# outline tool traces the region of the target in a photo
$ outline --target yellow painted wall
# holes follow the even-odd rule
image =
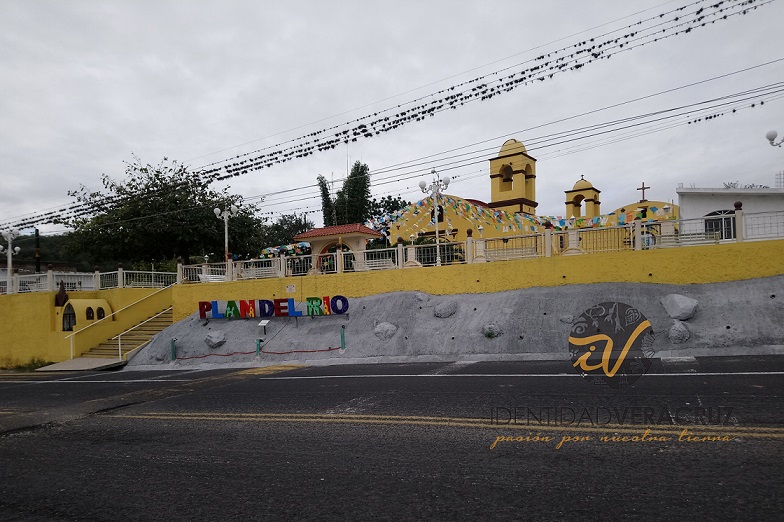
[[[55,363],[70,358],[70,341],[65,337],[73,332],[62,332],[62,309],[54,306],[55,292],[35,292],[0,296],[0,316],[5,335],[0,338],[0,366],[13,366],[25,363],[35,356]],[[169,288],[143,304],[116,314],[113,321],[106,321],[78,335],[75,345],[76,356],[121,332],[137,324],[151,315],[171,306],[172,294]],[[76,299],[104,299],[110,304],[112,311],[117,311],[157,291],[153,289],[132,288],[97,291],[69,292],[69,297]],[[77,330],[87,325],[77,323]]]
[[[198,302],[216,300],[293,298],[300,303],[305,298],[341,295],[353,298],[398,291],[421,291],[434,294],[490,293],[526,288],[613,282],[661,283],[684,285],[730,281],[784,274],[784,240],[639,251],[633,251],[446,266],[340,274],[317,275],[280,279],[269,279],[228,283],[209,283],[175,286],[173,290],[174,321],[181,320],[198,310]],[[287,286],[293,286],[294,292],[287,292]]]
[[[255,280],[230,283],[205,283],[176,285],[128,312],[121,312],[105,331],[97,328],[78,342],[78,351],[85,350],[172,305],[175,321],[183,319],[198,310],[198,302],[216,300],[293,298],[300,303],[304,298],[342,295],[353,298],[398,291],[421,291],[433,294],[488,293],[526,288],[614,282],[661,283],[681,285],[722,282],[780,275],[784,274],[784,240],[776,240],[641,251],[633,251],[421,268]],[[5,335],[0,338],[0,365],[7,366],[27,362],[33,356],[56,362],[69,358],[69,344],[64,338],[67,333],[56,331],[59,309],[54,308],[54,293],[27,293],[0,296],[0,316]],[[115,311],[153,292],[149,289],[115,289],[95,292],[73,292],[71,298],[105,298]]]

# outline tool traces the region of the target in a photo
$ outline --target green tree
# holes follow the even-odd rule
[[[317,179],[322,201],[322,209],[324,226],[332,226],[336,225],[335,207],[331,195],[328,182],[324,176],[319,175]]]
[[[325,226],[355,223],[364,223],[372,216],[369,169],[368,165],[357,161],[353,166],[341,190],[338,191],[334,200],[331,198],[326,179],[322,175],[317,178],[321,193],[323,218]]]
[[[164,158],[158,166],[143,163],[135,156],[134,161],[126,164],[126,179],[122,182],[115,181],[106,175],[102,176],[104,191],[90,192],[83,186],[69,194],[92,211],[88,214],[61,221],[75,230],[69,236],[68,251],[73,254],[87,253],[95,264],[104,265],[108,262],[151,263],[182,257],[187,265],[191,256],[224,251],[224,222],[215,216],[213,209],[236,205],[240,212],[229,220],[229,250],[241,254],[255,254],[262,246],[263,220],[256,215],[258,209],[253,205],[240,206],[241,198],[224,190],[219,192],[209,189],[206,183],[196,174],[189,172],[186,166]]]
[[[264,244],[267,246],[277,246],[290,244],[294,242],[293,238],[298,234],[305,232],[314,228],[314,223],[308,220],[305,215],[287,214],[283,214],[272,224],[265,228],[264,235]]]
[[[371,212],[371,216],[375,217],[392,213],[405,208],[410,205],[410,202],[404,200],[399,196],[393,198],[389,194],[379,200],[373,198],[370,205]]]

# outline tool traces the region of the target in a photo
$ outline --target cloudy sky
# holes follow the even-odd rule
[[[577,43],[613,39],[706,8],[711,4],[692,0],[502,1],[205,1],[3,0],[0,14],[0,224],[73,203],[67,192],[82,185],[99,190],[101,173],[122,180],[126,163],[136,157],[154,165],[166,156],[198,169],[232,162],[235,156],[279,149],[294,139],[374,114],[394,114],[416,100],[485,75],[508,74],[543,63],[538,57],[573,52]],[[639,199],[641,182],[651,187],[646,198],[677,201],[676,186],[719,187],[727,180],[775,186],[775,174],[784,170],[784,148],[769,147],[763,135],[773,128],[784,134],[784,105],[780,86],[740,97],[736,94],[784,82],[784,52],[781,41],[784,0],[755,0],[756,9],[675,36],[665,31],[659,41],[629,39],[623,51],[562,72],[483,101],[476,101],[371,137],[230,179],[231,190],[256,203],[273,216],[302,211],[321,224],[320,201],[314,186],[319,173],[339,184],[351,162],[359,160],[371,166],[373,194],[422,199],[417,184],[434,168],[455,178],[447,193],[489,201],[488,162],[511,136],[525,143],[537,161],[537,195],[539,215],[563,215],[565,193],[582,175],[601,190],[604,212]],[[625,130],[612,130],[605,122],[630,118]],[[638,116],[670,110],[641,120]],[[578,130],[597,125],[595,133]]]

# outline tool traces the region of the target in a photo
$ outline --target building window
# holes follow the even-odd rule
[[[94,312],[92,308],[93,307],[87,307],[86,310],[86,319],[89,320],[94,320]]]
[[[73,331],[74,327],[76,324],[76,315],[73,307],[70,303],[66,305],[63,311],[63,331]]]
[[[105,316],[105,312],[103,308],[102,307],[98,307],[97,310],[97,318],[100,320],[104,318]]]
[[[719,239],[733,239],[736,237],[735,222],[735,214],[734,210],[720,210],[709,213],[705,217],[705,231],[706,235],[711,234],[717,234]]]

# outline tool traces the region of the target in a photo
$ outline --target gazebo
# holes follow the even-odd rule
[[[354,255],[355,259],[360,260],[365,259],[366,244],[368,240],[384,237],[382,234],[363,225],[355,223],[313,229],[295,236],[294,241],[308,241],[311,245],[311,250],[314,255],[326,254],[335,246],[340,253],[347,247]]]

